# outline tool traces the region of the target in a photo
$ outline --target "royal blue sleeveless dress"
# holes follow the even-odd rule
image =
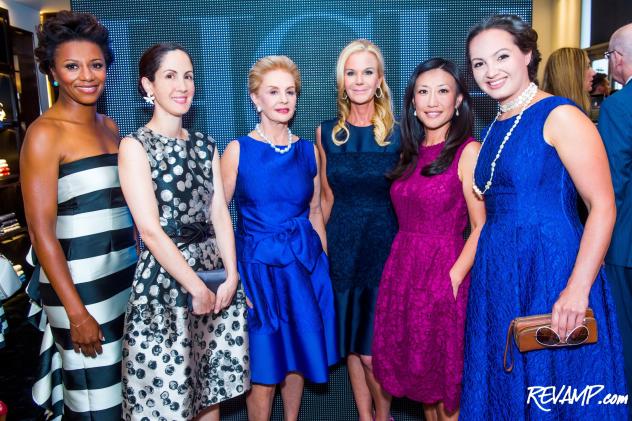
[[[555,149],[546,143],[543,137],[543,128],[549,114],[558,106],[573,104],[570,100],[558,97],[547,97],[527,108],[497,161],[492,187],[485,194],[487,219],[481,233],[471,277],[466,322],[464,373],[460,420],[626,420],[627,413],[625,404],[604,404],[607,394],[626,395],[622,355],[622,344],[618,330],[614,303],[602,269],[599,273],[589,294],[589,306],[593,309],[598,326],[598,342],[592,345],[520,353],[512,342],[514,362],[513,372],[508,373],[503,370],[503,354],[508,326],[514,317],[549,313],[568,280],[575,263],[582,233],[576,207],[576,190]],[[476,184],[482,188],[490,176],[491,164],[505,135],[514,123],[514,117],[494,124],[481,151],[475,171]],[[572,402],[561,398],[587,392],[587,386],[603,385],[603,389],[590,400]],[[553,402],[551,392],[560,399]]]
[[[324,383],[328,381],[328,367],[338,361],[338,355],[334,301],[327,257],[323,250],[320,239],[308,218],[317,170],[313,143],[300,138],[286,154],[277,153],[268,144],[246,136],[238,138],[240,153],[234,199],[238,208],[236,240],[239,273],[247,296],[253,304],[253,309],[248,310],[247,321],[249,334],[251,379],[254,383],[279,384],[289,372],[298,372],[313,382]]]

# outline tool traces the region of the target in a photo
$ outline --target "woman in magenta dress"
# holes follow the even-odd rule
[[[398,165],[391,175],[394,181],[390,192],[399,223],[399,231],[393,243],[380,283],[376,313],[373,346],[373,362],[375,375],[386,391],[394,396],[405,397],[424,403],[425,420],[458,419],[458,413],[463,357],[464,323],[470,272],[481,227],[485,219],[484,203],[476,198],[472,189],[472,174],[479,145],[472,137],[472,115],[470,101],[463,79],[456,65],[446,59],[434,58],[417,66],[410,78],[405,93],[401,129],[402,154]],[[471,231],[468,241],[464,241],[464,233],[470,217]]]

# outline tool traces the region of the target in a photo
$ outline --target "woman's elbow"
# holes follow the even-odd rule
[[[594,218],[612,229],[614,226],[616,218],[616,205],[614,200],[614,196],[609,195],[606,197],[601,198],[601,200],[597,200],[592,203],[588,204],[589,212],[589,217],[593,215],[597,218]]]
[[[162,227],[158,225],[150,224],[137,224],[137,228],[138,232],[144,243],[148,245],[153,244],[163,233]]]
[[[30,223],[28,226],[28,230],[30,241],[32,245],[35,250],[45,246],[53,241],[57,241],[55,230],[55,225],[53,224],[48,228],[40,224]]]

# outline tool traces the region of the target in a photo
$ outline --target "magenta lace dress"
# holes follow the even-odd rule
[[[464,280],[455,301],[448,273],[464,247],[464,231],[468,223],[467,208],[462,191],[462,184],[457,175],[458,162],[463,148],[474,139],[469,139],[459,149],[451,165],[444,173],[430,177],[421,176],[420,169],[437,158],[445,143],[421,148],[417,167],[410,177],[394,181],[390,192],[399,223],[399,231],[394,241],[380,282],[376,312],[373,346],[373,363],[375,375],[384,388],[394,396],[405,397],[428,404],[443,402],[447,411],[457,409],[460,395],[463,355],[464,324],[469,277]]]

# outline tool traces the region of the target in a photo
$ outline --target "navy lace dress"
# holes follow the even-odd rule
[[[327,177],[334,194],[334,204],[327,226],[327,236],[332,279],[334,290],[339,334],[340,354],[343,358],[353,352],[362,355],[372,355],[373,323],[379,283],[391,244],[397,232],[397,221],[389,196],[390,183],[384,175],[397,164],[400,143],[399,126],[395,126],[388,146],[381,147],[374,141],[373,126],[359,127],[348,124],[349,140],[340,146],[334,144],[331,135],[336,119],[321,122],[321,141],[327,157]]]

